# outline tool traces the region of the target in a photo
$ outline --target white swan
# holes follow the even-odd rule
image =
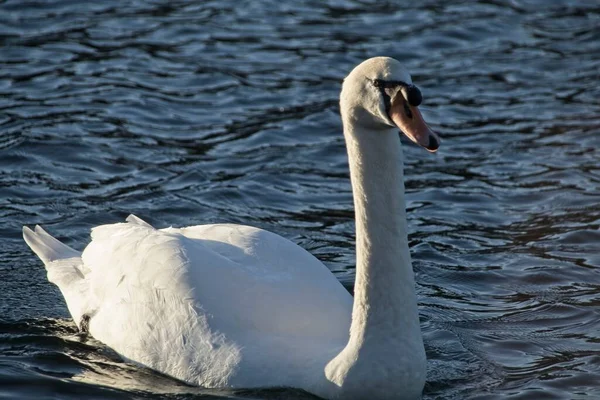
[[[50,236],[41,227],[23,229],[24,240],[45,264],[49,280],[59,287],[78,327],[115,350],[122,357],[197,386],[221,388],[296,387],[330,399],[419,399],[426,376],[426,362],[419,322],[412,267],[407,240],[402,155],[398,127],[415,142],[435,152],[440,139],[426,126],[417,107],[421,98],[409,75],[394,58],[376,57],[359,64],[345,80],[341,94],[341,112],[349,159],[356,217],[356,279],[354,300],[324,265],[305,250],[276,234],[248,226],[221,224],[157,230],[133,215],[125,222],[93,228],[91,242],[81,254]]]

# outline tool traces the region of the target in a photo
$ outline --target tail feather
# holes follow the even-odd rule
[[[68,246],[51,236],[42,228],[36,225],[34,231],[27,227],[23,227],[23,236],[25,241],[38,257],[46,264],[57,260],[77,257],[81,257],[81,253]]]
[[[89,284],[85,278],[84,272],[85,270],[81,257],[81,253],[66,245],[53,237],[42,228],[40,226],[36,226],[34,231],[27,227],[23,227],[23,235],[24,239],[29,246],[45,265],[47,272],[49,281],[57,285],[61,291],[66,301],[69,310],[74,320],[81,329],[85,319],[86,314],[88,319],[92,311],[89,302]]]

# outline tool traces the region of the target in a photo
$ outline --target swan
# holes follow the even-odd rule
[[[124,222],[93,227],[90,242],[82,253],[66,246],[37,225],[34,230],[23,227],[24,240],[45,265],[49,281],[57,285],[78,328],[115,350],[122,358],[194,385],[210,388],[250,388],[289,387],[302,389],[326,399],[420,399],[426,376],[426,360],[419,322],[413,270],[408,245],[403,176],[403,158],[398,128],[410,139],[433,153],[439,148],[439,138],[424,121],[418,107],[422,95],[398,60],[376,56],[357,65],[344,80],[340,98],[341,114],[348,155],[356,219],[356,279],[353,299],[323,263],[294,243],[271,232],[249,226],[223,224],[157,229],[132,214]]]

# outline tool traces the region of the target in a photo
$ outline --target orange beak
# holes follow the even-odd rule
[[[389,112],[389,116],[399,129],[411,140],[431,152],[435,152],[439,148],[440,140],[439,136],[428,127],[423,118],[418,108],[409,104],[399,92],[394,99]]]

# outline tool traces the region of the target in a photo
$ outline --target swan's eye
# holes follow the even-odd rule
[[[378,79],[374,79],[372,82],[375,87],[379,90],[384,102],[386,113],[389,117],[389,112],[391,108],[391,98],[389,94],[387,93],[386,89],[389,89],[390,87],[386,82]]]
[[[372,82],[375,87],[380,88],[385,87],[384,83],[383,81],[378,79],[374,79]]]

